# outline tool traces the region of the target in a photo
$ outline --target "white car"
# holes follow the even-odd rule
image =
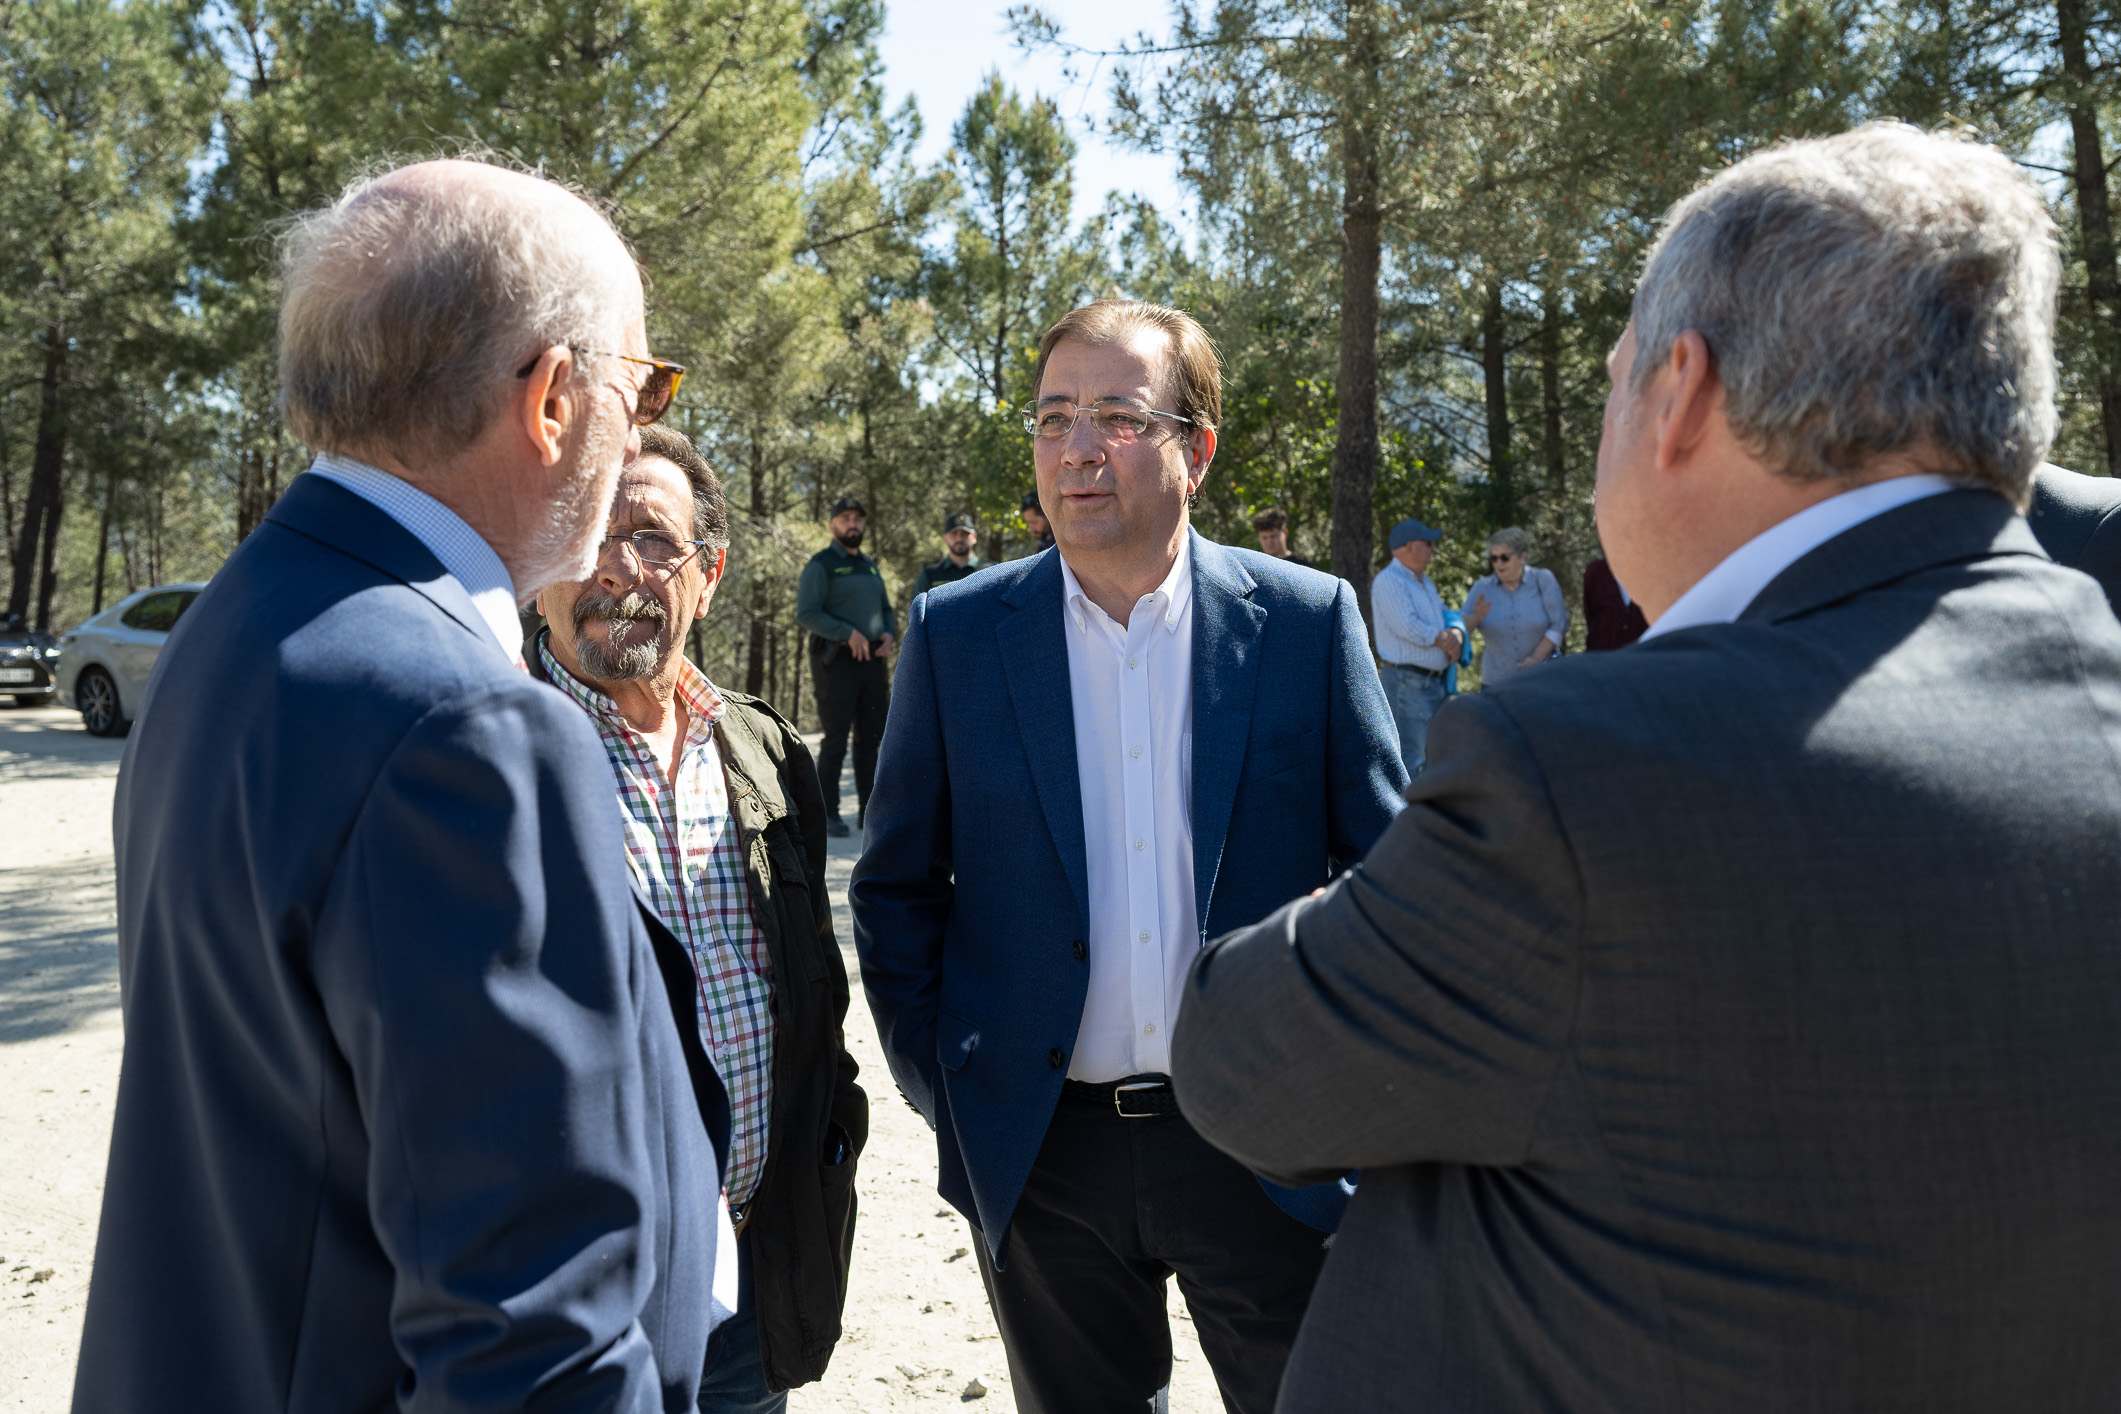
[[[158,586],[133,594],[61,636],[57,675],[61,703],[79,709],[84,727],[92,736],[121,736],[128,730],[157,658],[174,625],[205,586],[201,583],[183,583]]]

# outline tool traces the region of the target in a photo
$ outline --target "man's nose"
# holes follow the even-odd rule
[[[629,536],[613,534],[601,541],[595,578],[599,583],[615,589],[629,587],[640,579],[640,566],[636,550]]]
[[[1103,442],[1096,430],[1094,418],[1086,413],[1079,413],[1063,440],[1062,451],[1062,464],[1073,466],[1092,464],[1102,459],[1104,452]]]

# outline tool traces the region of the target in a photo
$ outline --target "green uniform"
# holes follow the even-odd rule
[[[912,597],[916,597],[939,585],[955,582],[968,576],[986,565],[976,554],[969,557],[966,565],[958,566],[947,555],[938,561],[923,567],[912,590]]]
[[[800,575],[796,609],[797,623],[814,635],[833,643],[845,643],[856,630],[873,644],[885,635],[896,637],[896,624],[881,570],[875,562],[858,551],[851,553],[835,542],[813,555]]]

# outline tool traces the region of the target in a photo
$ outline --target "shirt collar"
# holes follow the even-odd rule
[[[1395,569],[1418,586],[1429,586],[1430,582],[1426,573],[1417,573],[1395,557],[1389,560],[1388,568]]]
[[[512,578],[495,551],[472,527],[441,502],[397,476],[348,457],[327,453],[319,455],[308,470],[369,501],[419,540],[462,587],[497,644],[509,658],[520,661],[522,630]]]
[[[575,701],[582,709],[603,726],[635,736],[641,735],[625,718],[609,695],[570,672],[552,653],[549,629],[539,632],[535,646],[551,682]],[[677,693],[685,702],[690,714],[688,740],[712,728],[726,709],[726,702],[705,676],[687,659],[681,657]]]
[[[1147,598],[1154,599],[1161,595],[1163,602],[1163,626],[1167,633],[1175,633],[1189,607],[1192,587],[1190,545],[1192,533],[1189,529],[1181,538],[1178,554],[1163,580]],[[1064,602],[1068,607],[1079,629],[1087,626],[1089,609],[1096,606],[1083,591],[1064,553],[1056,550],[1061,562]]]
[[[1774,525],[1734,551],[1686,591],[1645,631],[1644,640],[1692,626],[1734,622],[1771,581],[1810,551],[1859,524],[1898,507],[1957,488],[1958,483],[1937,474],[1915,474],[1876,481],[1826,499]]]

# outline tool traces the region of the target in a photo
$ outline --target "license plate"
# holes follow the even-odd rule
[[[32,683],[35,679],[35,674],[33,670],[28,668],[0,668],[0,683]]]

